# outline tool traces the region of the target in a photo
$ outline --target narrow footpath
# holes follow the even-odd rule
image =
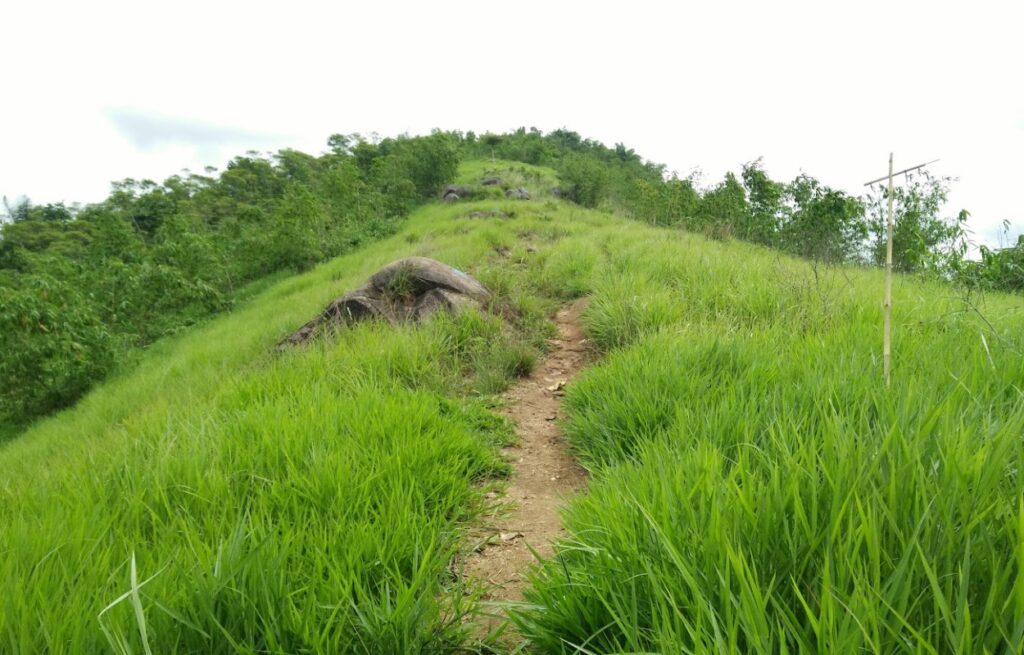
[[[481,546],[465,560],[465,575],[484,583],[488,590],[482,601],[496,605],[494,613],[503,615],[499,604],[522,600],[526,569],[537,560],[532,550],[542,557],[550,557],[553,553],[552,542],[565,535],[560,514],[565,499],[584,489],[587,478],[585,471],[576,463],[557,423],[563,418],[561,407],[563,389],[585,364],[588,350],[579,319],[585,303],[581,300],[559,310],[555,317],[559,335],[549,342],[550,350],[529,377],[523,379],[503,395],[508,402],[504,412],[516,425],[517,443],[504,449],[503,453],[513,468],[505,500],[494,515],[484,517],[477,537]],[[502,620],[496,616],[487,627],[494,627]]]

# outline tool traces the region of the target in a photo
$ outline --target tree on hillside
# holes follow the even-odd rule
[[[763,169],[762,162],[760,158],[743,166],[741,177],[747,194],[749,204],[748,221],[737,228],[737,236],[749,241],[766,245],[775,245],[783,208],[783,202],[786,191],[786,185],[772,180]]]
[[[495,159],[495,150],[502,142],[502,136],[487,132],[481,138],[481,142],[490,149],[490,155],[493,163]]]
[[[559,175],[564,185],[563,189],[565,194],[570,200],[586,207],[595,207],[600,199],[605,188],[608,177],[607,168],[597,159],[591,155],[571,153],[563,158],[559,171]]]
[[[709,228],[716,234],[728,235],[735,233],[737,227],[749,223],[749,210],[744,189],[733,173],[729,172],[721,183],[704,193],[697,211],[698,218],[701,226],[706,232]]]
[[[178,204],[173,194],[164,187],[150,180],[137,181],[130,178],[112,184],[112,192],[106,203],[111,208],[118,212],[136,228],[139,232],[148,237],[152,237],[164,221],[178,212]]]
[[[323,254],[322,250],[325,239],[325,218],[323,206],[312,192],[304,185],[296,184],[289,187],[273,212],[267,234],[267,259],[273,270],[286,269],[301,271],[309,268],[322,258]]]
[[[430,136],[396,141],[384,150],[396,154],[404,166],[406,175],[414,184],[417,194],[423,198],[434,198],[444,185],[452,181],[455,177],[460,159],[458,144],[454,136],[440,131],[435,131]]]
[[[949,270],[952,261],[964,255],[959,245],[968,213],[962,210],[955,218],[941,216],[953,178],[935,176],[926,171],[908,175],[905,184],[894,187],[893,194],[894,207],[893,260],[894,271],[915,272],[926,270]],[[888,197],[886,187],[871,189],[866,198],[871,239],[869,245],[870,256],[875,265],[884,265],[886,257],[887,235],[886,221]]]
[[[7,206],[8,222],[0,222],[0,268],[24,269],[24,260],[18,252],[33,253],[40,253],[48,251],[74,259],[80,253],[82,244],[87,237],[75,219],[75,211],[61,203],[42,205],[33,205],[25,198],[13,207]]]
[[[868,232],[864,217],[864,207],[859,199],[821,184],[818,180],[802,173],[786,187],[783,201],[786,205],[783,222],[780,227],[777,242],[783,249],[807,259],[832,263],[850,262],[857,258]]]
[[[635,216],[641,220],[650,221],[653,225],[670,226],[686,226],[692,221],[700,204],[701,199],[691,178],[679,178],[674,175],[667,181],[653,181],[643,178],[633,180],[633,190],[627,199]]]

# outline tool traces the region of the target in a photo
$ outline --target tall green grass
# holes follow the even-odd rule
[[[382,332],[377,325],[346,330],[337,342],[290,353],[263,370],[235,381],[211,403],[196,403],[170,420],[155,414],[127,427],[133,436],[117,454],[14,496],[8,488],[0,514],[4,527],[0,577],[5,591],[0,602],[0,635],[11,652],[98,652],[109,642],[125,645],[120,652],[137,652],[148,643],[160,652],[404,652],[443,649],[459,640],[459,614],[443,614],[437,601],[459,524],[469,518],[478,493],[471,483],[504,470],[488,445],[501,431],[485,411],[445,399],[443,389],[459,372],[459,337],[494,338],[472,314],[457,321],[439,321],[425,329]],[[137,587],[138,606],[120,596]]]
[[[565,517],[571,534],[553,559],[538,569],[516,622],[540,652],[879,652],[1020,652],[1024,644],[1024,455],[1024,344],[1019,299],[993,295],[985,304],[989,326],[946,287],[901,278],[896,299],[896,375],[889,391],[880,384],[878,277],[874,272],[821,270],[738,246],[659,244],[631,236],[612,240],[604,273],[593,278],[594,297],[585,316],[587,328],[610,356],[569,389],[567,432],[582,461],[596,474],[589,493],[570,505]]]
[[[495,448],[510,438],[509,426],[488,410],[490,396],[529,370],[550,329],[545,318],[555,303],[538,294],[514,271],[526,265],[497,253],[496,243],[524,248],[514,230],[542,229],[535,210],[493,228],[464,216],[467,207],[424,207],[400,235],[259,291],[238,309],[184,335],[157,343],[133,370],[102,385],[71,410],[41,422],[0,449],[0,653],[244,653],[447,652],[465,641],[473,593],[450,568],[465,527],[482,505],[486,481],[507,471]],[[344,329],[310,345],[278,354],[275,342],[389,260],[414,254],[437,257],[479,276],[497,293],[500,312],[440,316],[421,326],[363,325]]]
[[[571,535],[536,575],[516,623],[539,652],[1015,652],[1024,634],[1024,485],[1021,481],[1024,371],[1020,298],[988,296],[982,321],[946,286],[900,277],[895,286],[894,387],[881,389],[879,276],[873,271],[818,269],[751,246],[651,228],[539,196],[516,204],[497,197],[421,208],[396,236],[259,291],[229,314],[150,348],[133,370],[103,384],[76,406],[0,446],[0,652],[393,653],[485,648],[469,637],[474,595],[449,568],[490,479],[505,472],[494,447],[509,437],[508,427],[487,410],[493,394],[529,368],[552,328],[545,318],[561,302],[590,295],[584,320],[590,339],[607,357],[569,388],[567,433],[577,454],[594,473],[591,491],[571,504],[565,516]],[[275,342],[394,257],[434,256],[477,276],[499,296],[495,314],[471,314],[415,326],[360,325],[301,349],[277,354]],[[488,161],[463,167],[462,182],[472,182],[495,166]],[[551,171],[526,169],[516,179],[552,182]],[[512,218],[470,218],[470,211],[513,212]]]

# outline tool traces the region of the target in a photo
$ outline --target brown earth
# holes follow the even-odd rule
[[[521,600],[527,568],[537,561],[533,551],[542,558],[553,555],[552,542],[565,535],[559,514],[566,498],[582,490],[586,486],[587,476],[571,455],[557,423],[563,418],[560,405],[564,386],[583,368],[589,349],[578,320],[585,304],[582,300],[558,311],[555,317],[559,336],[549,341],[550,350],[529,377],[522,380],[503,395],[507,403],[504,412],[516,425],[517,443],[502,450],[513,469],[504,499],[490,516],[485,516],[479,529],[470,540],[481,545],[463,563],[466,577],[485,583],[484,604],[492,604],[494,617],[485,622],[484,630],[492,629],[502,622],[502,604]]]

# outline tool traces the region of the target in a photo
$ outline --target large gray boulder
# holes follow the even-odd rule
[[[442,191],[441,198],[447,202],[454,202],[466,198],[472,194],[472,190],[467,187],[456,185],[447,185]]]
[[[465,273],[436,260],[423,257],[409,257],[392,262],[375,273],[363,286],[332,301],[322,313],[281,342],[281,345],[304,343],[328,326],[352,323],[367,319],[379,319],[395,324],[410,320],[419,321],[438,312],[456,312],[471,307],[480,307],[491,299],[491,294],[479,281]]]

